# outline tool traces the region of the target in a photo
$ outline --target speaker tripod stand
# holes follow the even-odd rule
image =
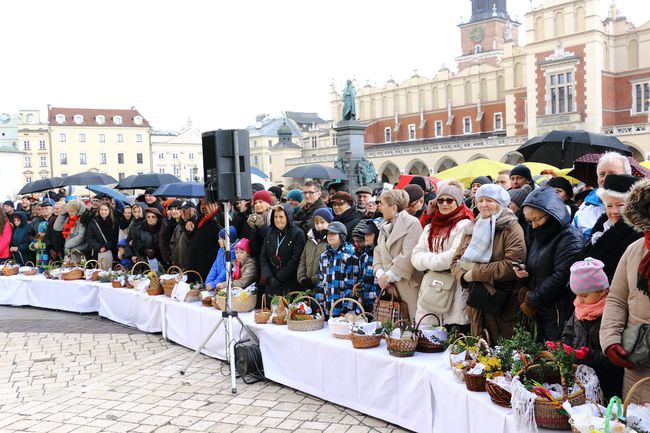
[[[233,318],[237,319],[242,328],[259,344],[259,339],[241,319],[236,311],[232,311],[232,278],[231,274],[232,266],[231,248],[229,232],[229,222],[230,202],[223,202],[224,210],[225,249],[226,265],[226,299],[225,310],[205,339],[193,354],[185,366],[178,372],[183,376],[191,366],[195,359],[205,347],[214,334],[223,323],[225,327],[225,333],[227,348],[226,352],[230,367],[231,381],[231,390],[233,394],[237,394],[235,359],[235,345],[236,343],[233,331]]]

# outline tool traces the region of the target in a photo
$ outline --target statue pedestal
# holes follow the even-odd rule
[[[365,158],[365,145],[364,134],[366,126],[355,120],[345,120],[340,122],[333,128],[336,132],[338,152],[338,156],[348,163],[348,173],[350,190],[352,194],[360,186],[359,181],[359,177],[357,169],[359,160]]]

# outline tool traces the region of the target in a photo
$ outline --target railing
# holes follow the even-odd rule
[[[602,128],[602,133],[606,135],[621,135],[642,134],[650,131],[648,129],[648,124],[635,124],[633,125],[621,125],[610,127]]]

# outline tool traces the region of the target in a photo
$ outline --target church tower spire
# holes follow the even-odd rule
[[[506,0],[471,0],[472,4],[472,16],[470,20],[470,23],[486,20],[493,18],[500,18],[504,20],[510,20],[507,10]]]

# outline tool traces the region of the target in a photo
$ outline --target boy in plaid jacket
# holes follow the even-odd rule
[[[352,289],[357,281],[359,270],[359,264],[358,259],[355,255],[353,246],[345,241],[347,237],[347,229],[342,223],[335,221],[330,224],[327,229],[327,238],[328,246],[320,257],[319,274],[316,298],[323,306],[326,317],[329,313],[332,303],[343,297],[351,297]],[[333,312],[336,317],[343,312],[352,309],[352,305],[346,302],[337,305]]]
[[[372,312],[374,303],[381,291],[374,274],[373,269],[374,250],[379,232],[376,220],[367,220],[364,231],[365,239],[365,247],[359,258],[359,273],[358,282],[363,285],[363,293],[357,291],[357,297],[364,307],[365,311]]]

